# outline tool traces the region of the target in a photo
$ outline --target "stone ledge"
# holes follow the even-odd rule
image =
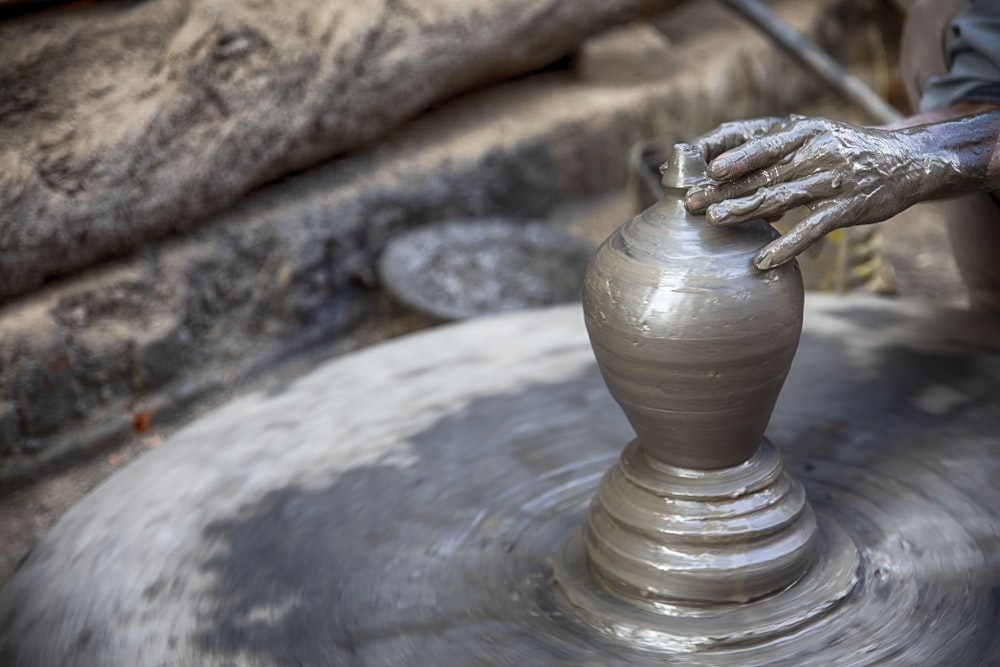
[[[136,254],[47,287],[0,310],[0,495],[48,472],[134,437],[133,416],[165,403],[179,384],[208,385],[208,394],[233,387],[276,358],[312,344],[347,336],[359,323],[378,314],[373,264],[387,238],[403,229],[446,218],[486,216],[545,217],[561,206],[623,186],[628,148],[640,136],[691,137],[729,118],[790,112],[816,92],[814,80],[737,18],[722,12],[697,36],[679,29],[671,42],[645,23],[592,40],[565,70],[544,72],[463,95],[413,121],[367,152],[345,157],[262,188],[195,233],[150,246]],[[874,3],[855,0],[785,1],[775,7],[788,22],[812,37],[851,43],[854,35],[842,20],[834,30],[830,17],[879,12]],[[700,12],[719,13],[710,5],[686,9],[667,21],[688,21]],[[179,407],[171,418],[182,421],[186,409]]]

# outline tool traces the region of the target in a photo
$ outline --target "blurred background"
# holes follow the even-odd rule
[[[79,2],[0,0],[0,583],[6,580],[41,534],[74,502],[115,469],[161,443],[171,431],[236,394],[284,381],[328,358],[405,333],[476,315],[575,300],[582,268],[597,243],[648,204],[657,151],[732,119],[798,113],[875,125],[880,122],[800,63],[756,25],[722,2],[666,0],[470,0],[398,1],[114,0]],[[966,298],[940,220],[931,206],[918,206],[879,227],[837,232],[802,259],[808,286],[816,290],[869,292],[959,304]],[[784,25],[805,36],[884,100],[908,113],[896,59],[905,4],[888,0],[777,0],[767,4]]]

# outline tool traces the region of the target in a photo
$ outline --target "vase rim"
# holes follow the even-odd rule
[[[661,167],[662,183],[665,188],[677,188],[686,189],[707,178],[707,164],[701,149],[696,145],[684,143],[676,143],[673,147],[670,158]]]

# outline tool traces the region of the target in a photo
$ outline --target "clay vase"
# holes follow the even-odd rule
[[[705,177],[706,164],[698,149],[679,143],[664,171],[665,197],[616,231],[597,251],[586,272],[583,295],[586,325],[599,366],[609,389],[635,430],[636,438],[604,479],[589,511],[584,537],[590,570],[612,594],[631,601],[743,602],[782,589],[800,578],[815,557],[816,521],[798,482],[782,472],[780,457],[763,435],[796,349],[802,324],[803,284],[795,262],[762,273],[751,264],[756,251],[778,235],[764,220],[727,228],[713,228],[703,217],[687,214],[682,201],[687,188]]]
[[[795,262],[762,273],[750,262],[756,251],[778,235],[764,220],[748,222],[736,228],[715,228],[702,217],[689,215],[682,204],[686,188],[705,177],[705,162],[697,148],[678,144],[663,180],[667,190],[664,198],[617,230],[600,248],[588,266],[583,293],[587,330],[605,381],[634,428],[647,454],[666,464],[701,469],[730,467],[748,460],[759,445],[798,344],[802,318],[803,290],[799,270]]]

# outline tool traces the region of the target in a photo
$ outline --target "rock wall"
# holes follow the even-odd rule
[[[681,0],[299,0],[290,3],[249,0],[150,0],[143,2],[105,2],[22,16],[0,25],[0,300],[36,288],[48,277],[71,272],[177,231],[191,229],[254,188],[279,176],[365,144],[431,105],[481,82],[531,70],[564,56],[588,35],[640,13],[668,8]]]

